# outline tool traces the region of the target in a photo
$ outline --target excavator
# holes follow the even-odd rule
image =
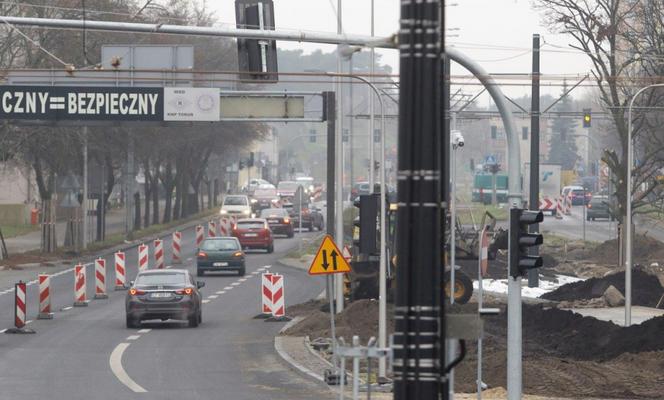
[[[480,224],[476,224],[471,210],[470,218],[473,223],[470,227],[463,225],[457,216],[454,226],[456,236],[455,253],[456,262],[455,271],[454,289],[455,303],[464,304],[470,300],[473,290],[472,279],[462,268],[459,264],[465,266],[469,264],[471,268],[476,267],[478,258],[478,246],[480,238],[481,227],[487,226],[490,237],[488,256],[490,262],[496,259],[499,249],[507,249],[508,231],[496,227],[496,218],[487,211],[483,214]],[[345,275],[345,295],[351,299],[378,298],[378,262],[374,260],[361,260],[354,256],[352,260],[352,271]],[[397,205],[392,203],[387,214],[388,220],[387,244],[388,260],[388,301],[393,297],[397,283],[395,271],[397,267],[396,240],[396,217]],[[451,236],[448,231],[446,242],[445,279],[444,293],[448,299],[451,292],[451,268],[449,264],[449,241]]]

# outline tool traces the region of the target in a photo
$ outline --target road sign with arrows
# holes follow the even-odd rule
[[[331,236],[326,235],[322,242],[320,247],[309,269],[309,274],[314,275],[344,273],[351,271],[350,265],[343,256],[342,252],[334,242]]]

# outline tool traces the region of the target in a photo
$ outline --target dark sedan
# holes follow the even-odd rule
[[[266,209],[273,207],[279,203],[280,199],[277,194],[277,190],[273,188],[259,188],[255,190],[251,200],[251,206],[254,213],[258,214],[261,210]]]
[[[190,327],[197,327],[202,321],[202,304],[200,290],[206,283],[195,281],[192,275],[186,270],[168,269],[170,270],[154,270],[139,272],[134,282],[132,282],[126,296],[125,306],[126,310],[126,328],[138,328],[141,321],[146,320],[158,319],[164,321],[168,319],[187,320]]]
[[[231,237],[212,237],[205,239],[201,244],[197,256],[197,276],[203,276],[205,272],[237,271],[240,276],[245,275],[245,255],[237,238]]]
[[[282,208],[272,208],[268,209],[265,209],[261,211],[260,217],[266,219],[273,234],[283,234],[290,238],[294,237],[294,226],[287,210]]]

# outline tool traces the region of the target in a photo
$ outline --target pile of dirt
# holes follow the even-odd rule
[[[643,234],[635,234],[633,238],[633,255],[635,263],[642,263],[649,264],[652,262],[657,262],[662,263],[664,260],[664,243]],[[593,249],[586,251],[584,255],[587,259],[592,260],[598,263],[611,264],[617,264],[619,259],[619,252],[621,247],[618,239],[612,239],[602,243]]]
[[[624,272],[617,272],[601,278],[591,278],[584,281],[575,282],[564,285],[553,291],[542,295],[541,298],[549,300],[562,301],[569,301],[590,299],[594,298],[601,297],[608,287],[612,285],[616,288],[624,295],[625,291],[625,277]],[[637,305],[651,307],[655,307],[664,292],[664,289],[657,277],[637,268],[632,271],[632,304]]]
[[[348,343],[354,334],[359,336],[362,343],[366,343],[369,338],[378,336],[378,302],[373,299],[363,299],[349,303],[343,311],[335,316],[336,337],[343,337]],[[289,308],[289,314],[296,315],[305,310],[302,314],[308,314],[307,318],[284,332],[287,336],[308,336],[312,339],[330,337],[330,318],[329,313],[321,311],[322,303],[309,302]],[[390,318],[387,329],[389,335],[393,331],[393,323]],[[388,305],[387,315],[392,315],[392,306]],[[320,305],[315,308],[315,304]]]

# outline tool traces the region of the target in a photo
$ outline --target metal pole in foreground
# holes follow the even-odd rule
[[[664,84],[653,84],[642,88],[636,92],[630,101],[628,109],[628,119],[627,156],[626,203],[626,224],[623,228],[626,235],[625,252],[625,326],[631,326],[631,304],[632,300],[631,291],[632,245],[632,177],[633,155],[632,130],[632,110],[634,102],[638,95],[647,89],[657,87],[664,87]]]
[[[369,136],[368,140],[369,162],[369,193],[373,194],[374,192],[375,179],[374,175],[375,145],[374,141],[375,129],[374,92],[370,86],[369,91]],[[373,80],[373,77],[375,73],[375,52],[374,48],[371,48],[370,53],[370,75],[369,79]],[[371,0],[371,36],[374,37],[374,0]]]
[[[532,44],[533,48],[532,61],[532,84],[531,107],[531,127],[530,150],[530,181],[529,206],[530,210],[539,210],[539,180],[540,174],[539,161],[539,140],[540,134],[539,130],[540,116],[540,38],[539,34],[534,34]],[[528,287],[539,287],[539,274],[537,269],[532,269],[528,271]],[[532,246],[529,254],[535,256],[539,255],[538,247]],[[539,232],[539,224],[535,224],[530,227],[530,232]]]
[[[456,204],[455,199],[456,191],[455,193],[456,175],[456,152],[457,146],[454,145],[449,148],[451,148],[450,155],[451,163],[450,168],[451,184],[449,200],[450,204],[450,214],[451,218],[450,229],[450,304],[454,304],[455,284],[454,286],[455,278],[455,265],[456,261],[455,254],[455,246],[456,234],[455,230],[456,226]],[[456,113],[451,112],[451,131],[456,130]]]
[[[480,231],[480,237],[478,243],[478,300],[477,298],[478,306],[478,310],[481,316],[481,311],[483,307],[483,286],[482,263],[482,257],[483,259],[482,250],[485,231],[485,227],[482,227]],[[477,399],[481,400],[482,396],[482,337],[480,336],[477,345]]]
[[[334,92],[324,92],[323,100],[324,110],[324,115],[327,126],[327,158],[326,162],[327,168],[326,187],[326,229],[329,236],[334,236],[334,225],[333,225],[335,210],[335,193],[334,189],[335,183],[335,149],[336,143],[335,139],[336,127],[336,105]],[[333,284],[326,285],[328,291],[327,295],[330,300],[334,298]],[[330,305],[333,305],[331,301]]]
[[[342,137],[343,113],[342,78],[338,77],[336,84],[336,88],[338,105],[338,114],[337,112],[338,123],[336,135],[336,155],[335,159],[336,179],[335,191],[336,201],[335,224],[336,228],[334,237],[337,245],[342,249],[344,245],[343,228],[343,165],[342,161],[343,147]],[[334,278],[335,282],[336,312],[339,313],[344,309],[343,284],[343,274],[335,274]],[[338,0],[337,7],[337,32],[339,36],[342,32],[342,0]],[[340,75],[342,71],[342,65],[340,50],[340,46],[337,46],[337,71]]]
[[[521,400],[522,390],[522,322],[521,277],[514,278],[509,275],[510,268],[508,264],[508,301],[507,364],[507,387],[509,400]],[[510,213],[510,229],[511,231],[512,219],[518,218],[517,213],[513,211],[517,209],[515,204],[513,204]],[[508,260],[512,260],[511,259],[508,249]],[[513,247],[510,244],[509,248]]]
[[[82,203],[83,221],[83,241],[82,248],[85,249],[87,248],[88,240],[88,233],[89,229],[88,222],[88,127],[84,125],[82,128],[83,138],[83,199]]]

